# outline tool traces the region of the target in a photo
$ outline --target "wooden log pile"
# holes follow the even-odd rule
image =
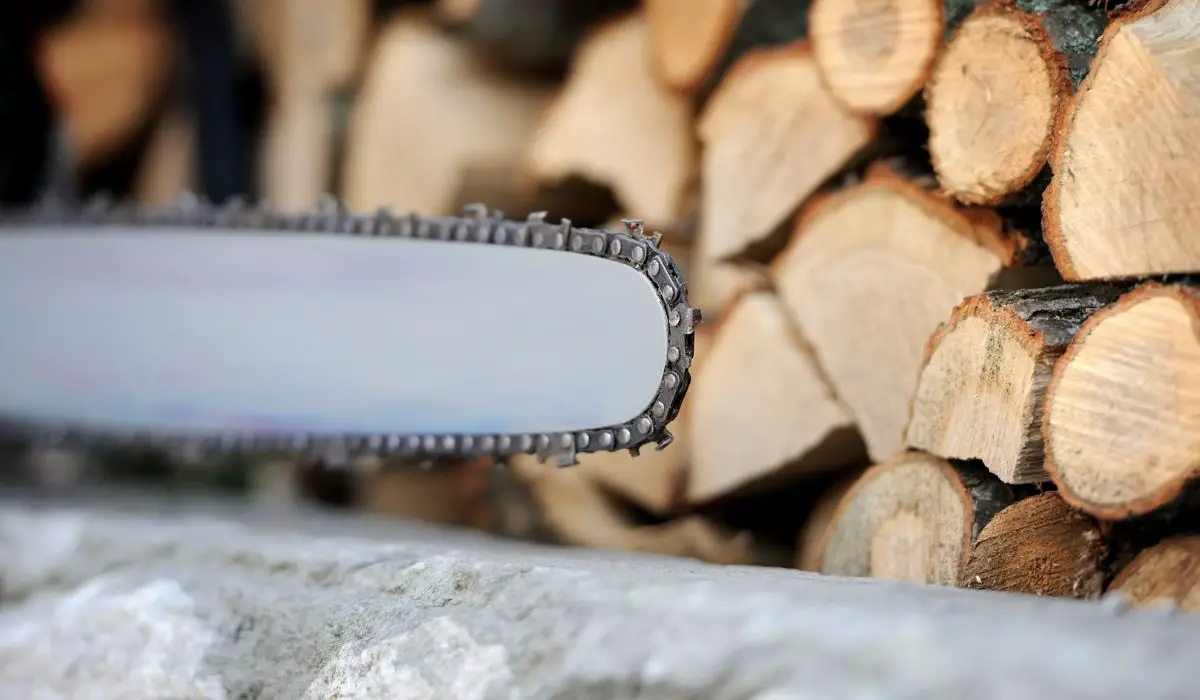
[[[1187,610],[1200,605],[1200,209],[1199,89],[1191,56],[1200,54],[1200,0],[649,0],[594,3],[468,0],[386,3],[374,12],[279,0],[277,11],[324,16],[323,52],[306,53],[305,23],[254,20],[274,95],[266,122],[295,135],[280,144],[265,138],[264,189],[297,206],[331,188],[357,210],[386,206],[443,215],[478,200],[516,217],[543,209],[589,226],[642,217],[688,273],[691,301],[704,310],[691,389],[670,447],[660,453],[587,455],[573,470],[519,461],[502,470],[461,463],[443,475],[375,464],[353,498],[373,512],[414,515],[551,542],[671,553],[719,562],[772,564],[825,573],[1088,599],[1115,592],[1140,605],[1169,600]],[[336,89],[353,95],[340,121],[328,114],[328,94]]]

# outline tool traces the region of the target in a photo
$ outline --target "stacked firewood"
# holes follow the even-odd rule
[[[669,553],[728,563],[780,564],[811,571],[1090,599],[1115,590],[1138,603],[1166,599],[1200,610],[1200,491],[1200,280],[1200,208],[1200,92],[1192,57],[1200,53],[1200,0],[604,0],[449,0],[378,4],[332,0],[272,0],[242,20],[266,66],[271,96],[261,175],[267,198],[283,206],[308,206],[322,191],[335,191],[355,210],[386,206],[438,216],[480,200],[514,218],[541,209],[588,226],[641,217],[685,267],[691,302],[704,310],[691,390],[666,451],[585,455],[573,470],[519,460],[502,470],[469,463],[424,470],[373,465],[354,497],[372,512],[428,517],[541,540]]]

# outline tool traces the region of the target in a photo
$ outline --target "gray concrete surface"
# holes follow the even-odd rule
[[[1027,700],[1198,698],[1196,660],[1200,658],[1200,619],[1167,611],[1129,612],[1117,606],[860,580],[827,579],[792,571],[710,566],[667,558],[530,546],[496,541],[481,535],[305,511],[273,511],[226,503],[187,503],[110,497],[98,502],[41,502],[0,496],[0,699],[239,700],[353,698],[398,700],[536,698],[890,699]]]

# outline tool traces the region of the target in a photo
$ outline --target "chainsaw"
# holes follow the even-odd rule
[[[427,460],[484,457],[502,461],[523,453],[565,468],[578,463],[578,454],[666,447],[689,385],[694,333],[702,314],[688,304],[686,282],[677,264],[639,220],[625,220],[621,231],[585,228],[538,213],[516,221],[476,204],[448,217],[352,211],[331,198],[305,214],[282,213],[238,200],[218,206],[187,195],[168,207],[45,199],[35,205],[0,213],[0,432],[48,448],[147,447],[200,458],[233,452],[291,457],[372,455]]]

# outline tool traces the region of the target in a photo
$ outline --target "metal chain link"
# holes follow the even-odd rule
[[[340,455],[350,459],[371,455],[417,459],[489,457],[499,461],[520,454],[536,455],[540,461],[553,457],[560,468],[577,464],[577,453],[628,450],[635,456],[650,441],[661,451],[674,440],[667,425],[676,419],[691,380],[690,370],[694,349],[694,330],[701,320],[700,310],[687,305],[687,284],[673,258],[659,249],[660,234],[646,235],[641,220],[623,220],[624,232],[574,227],[566,218],[557,224],[547,223],[545,211],[530,215],[526,221],[510,221],[478,204],[467,206],[460,217],[424,217],[416,214],[392,215],[385,207],[370,214],[353,214],[336,198],[326,198],[309,214],[288,214],[257,207],[238,199],[218,207],[189,194],[170,206],[114,205],[101,197],[83,205],[48,199],[28,209],[0,213],[0,227],[15,225],[97,226],[119,224],[167,230],[174,228],[254,229],[362,236],[410,238],[547,249],[597,257],[631,267],[644,274],[658,292],[668,330],[668,348],[658,392],[640,413],[624,423],[571,432],[495,434],[357,434],[323,435],[256,432],[219,434],[210,436],[150,434],[115,435],[102,430],[73,427],[55,429],[14,416],[0,416],[0,429],[33,439],[37,445],[85,448],[94,446],[159,448],[194,459],[231,453],[292,457]]]

